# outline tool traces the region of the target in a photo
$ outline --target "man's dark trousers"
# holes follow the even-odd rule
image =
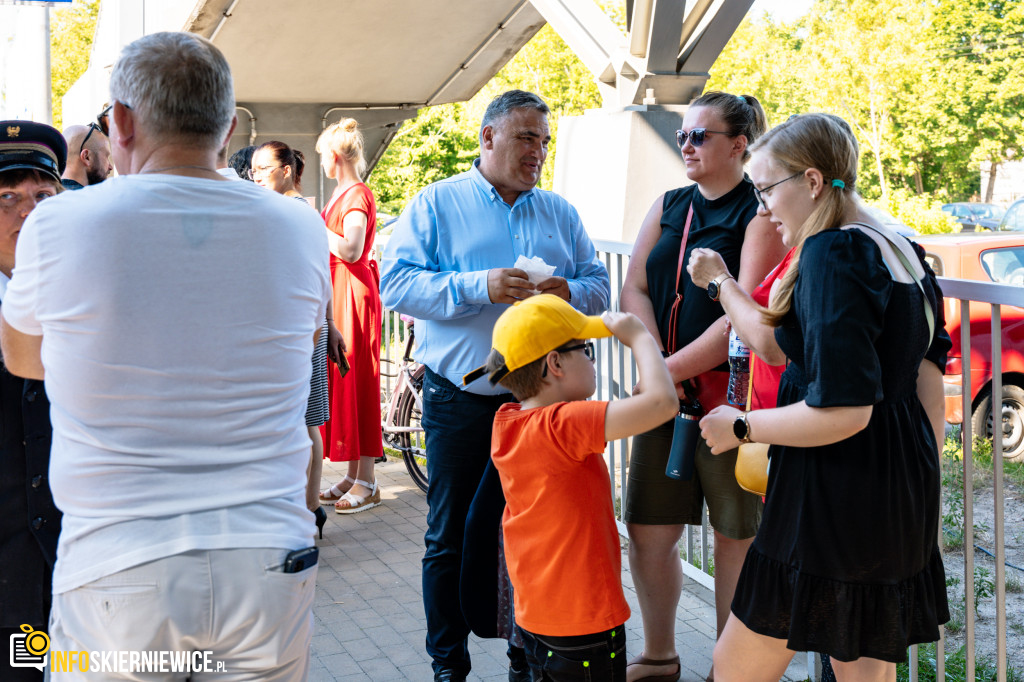
[[[469,629],[461,609],[459,596],[461,564],[466,517],[490,455],[491,434],[494,416],[501,404],[512,400],[511,395],[485,396],[465,392],[427,367],[423,387],[423,413],[421,422],[426,434],[427,466],[429,479],[427,528],[422,572],[423,598],[427,624],[426,651],[432,657],[434,671],[448,668],[468,674],[471,666],[467,645]]]

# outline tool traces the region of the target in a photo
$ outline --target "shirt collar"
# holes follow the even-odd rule
[[[490,199],[504,202],[504,200],[493,185],[483,176],[478,167],[481,159],[479,157],[473,161],[469,174],[473,182],[486,194],[492,198]],[[518,194],[515,204],[525,201],[534,194],[535,187]]]
[[[6,290],[10,281],[10,279],[7,275],[0,271],[0,302],[4,298],[6,294]]]

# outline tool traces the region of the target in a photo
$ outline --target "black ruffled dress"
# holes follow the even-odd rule
[[[775,337],[791,362],[780,383],[779,407],[803,401],[814,407],[873,405],[868,428],[836,444],[811,448],[772,446],[767,498],[762,523],[744,564],[732,606],[733,613],[754,632],[786,640],[792,650],[825,652],[841,662],[866,657],[896,662],[905,660],[907,645],[938,640],[938,625],[949,620],[944,571],[937,540],[940,505],[940,470],[934,435],[916,392],[917,369],[924,357],[942,368],[951,343],[942,325],[942,294],[929,268],[923,284],[935,313],[936,329],[930,340],[918,285],[893,282],[875,243],[860,231],[832,229],[805,240],[791,309]]]

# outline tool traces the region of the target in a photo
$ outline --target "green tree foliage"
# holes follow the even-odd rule
[[[371,174],[369,182],[382,212],[397,214],[414,195],[427,184],[467,170],[478,155],[479,141],[479,124],[488,103],[501,92],[516,88],[538,93],[553,110],[549,120],[552,130],[552,140],[540,183],[540,187],[551,188],[557,143],[557,123],[563,115],[580,115],[586,109],[600,107],[601,99],[593,76],[550,26],[546,26],[469,102],[441,105],[422,109],[414,120],[404,124]]]
[[[905,213],[923,215],[943,201],[965,200],[979,191],[980,162],[999,163],[1022,156],[1024,95],[1024,4],[1018,0],[829,0],[817,0],[806,16],[791,23],[779,23],[769,16],[747,18],[713,67],[708,87],[758,96],[774,124],[793,114],[809,111],[828,111],[844,117],[856,129],[862,152],[860,193],[891,207],[912,195],[929,197],[932,208],[917,200]],[[945,230],[941,220],[920,220]]]
[[[62,110],[62,97],[87,69],[98,15],[100,0],[75,0],[70,7],[51,10],[50,28],[53,125],[58,129],[63,129]]]
[[[988,161],[996,171],[1003,161],[1022,158],[1021,149],[1024,144],[1024,29],[1024,4],[1017,0],[936,0],[934,37],[937,59],[936,69],[942,73],[947,89],[944,111],[962,137],[961,145],[973,167]]]

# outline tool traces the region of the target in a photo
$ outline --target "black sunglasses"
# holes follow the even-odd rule
[[[683,130],[676,130],[675,137],[677,145],[680,149],[686,144],[687,138],[693,147],[702,147],[708,134],[720,134],[732,137],[733,135],[727,132],[709,130],[705,128],[695,128],[687,132]]]
[[[593,341],[589,341],[580,344],[562,347],[554,349],[555,352],[561,353],[565,353],[577,350],[582,350],[588,359],[592,362],[595,360],[596,354],[596,348]],[[545,362],[542,372],[542,378],[545,378],[547,374],[547,366]]]
[[[99,129],[104,135],[109,137],[109,114],[114,105],[113,101],[97,115],[96,119]],[[133,110],[131,106],[125,102],[121,102],[122,106],[129,110]]]
[[[803,174],[803,170],[759,190],[755,185],[754,187],[754,192],[757,200],[763,208],[767,208],[762,194],[770,190],[776,186],[795,178]]]
[[[105,134],[101,126],[96,123],[90,122],[88,125],[88,132],[83,140],[79,150],[80,155],[84,149],[85,145],[90,138],[94,131],[99,131]]]
[[[101,131],[105,135],[109,136],[109,113],[113,106],[113,102],[106,107],[97,115],[96,120]]]

